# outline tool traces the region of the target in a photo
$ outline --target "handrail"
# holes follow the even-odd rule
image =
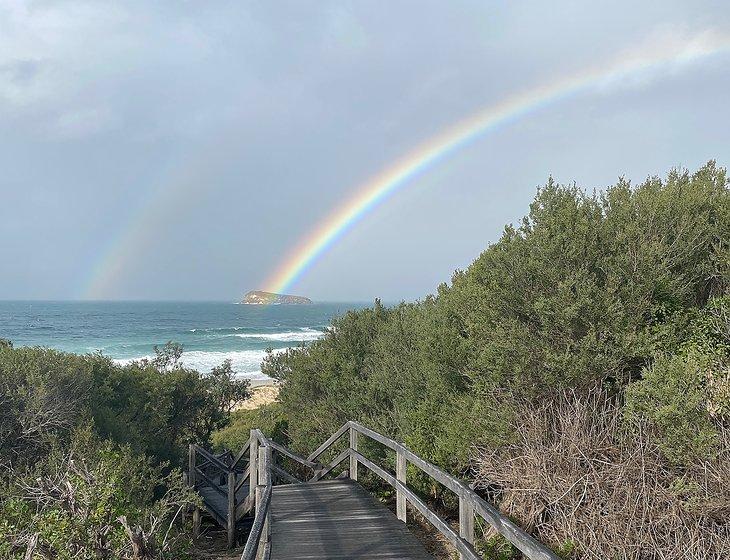
[[[347,422],[353,430],[370,438],[396,451],[399,462],[409,462],[459,496],[460,509],[460,534],[457,540],[470,550],[465,550],[453,540],[457,535],[448,525],[442,526],[443,520],[427,508],[426,504],[419,499],[405,483],[405,468],[402,469],[402,477],[397,477],[386,480],[415,507],[450,540],[464,557],[471,557],[475,553],[472,547],[474,541],[473,528],[474,515],[478,514],[497,531],[531,560],[560,560],[556,554],[502,514],[493,506],[480,497],[465,483],[418,456],[402,444],[365,427],[354,421]],[[361,461],[364,457],[355,450],[353,452],[356,461],[369,468],[375,465],[370,461]]]
[[[245,545],[241,560],[267,559],[270,552],[270,505],[273,488],[272,463],[272,447],[265,437],[264,441],[258,449],[256,470],[258,481],[256,488],[256,511],[253,524]],[[258,438],[259,434],[252,430],[251,436]]]
[[[314,475],[310,480],[310,482],[315,482],[321,479],[328,474],[333,470],[346,459],[350,457],[351,453],[351,449],[345,449],[337,456],[333,460],[330,464],[326,466],[322,466],[320,470],[316,471]]]
[[[199,453],[209,461],[216,464],[220,468],[227,473],[229,470],[229,465],[226,464],[212,454],[201,447],[197,445],[194,445],[195,451]]]
[[[271,466],[272,473],[277,475],[280,479],[284,479],[293,484],[297,484],[303,482],[283,469],[275,465]]]
[[[296,454],[287,448],[267,438],[265,445],[269,446],[286,456],[303,465],[312,469],[316,469],[319,465],[316,463],[302,457]]]
[[[225,512],[220,510],[221,505],[202,494],[204,507],[214,518],[226,528],[228,536],[228,545],[230,549],[235,545],[236,529],[236,520],[250,508],[250,502],[246,498],[240,499],[239,492],[246,482],[251,479],[251,465],[249,464],[242,468],[239,464],[250,444],[250,442],[235,456],[229,451],[217,456],[194,443],[189,446],[188,484],[195,489],[209,488],[226,498]],[[194,507],[193,514],[193,533],[196,538],[199,534],[201,522],[200,510]],[[225,480],[219,483],[217,479],[220,474]],[[214,475],[210,472],[212,468]]]
[[[310,461],[315,461],[318,457],[345,434],[348,430],[350,426],[349,422],[347,422],[340,428],[321,445],[311,454],[306,459]]]
[[[265,446],[267,445],[268,439],[259,429],[255,429],[251,431],[256,437],[258,444]],[[250,446],[250,442],[249,440],[249,444]]]
[[[252,468],[248,464],[241,475],[240,480],[236,483],[235,490],[236,494],[238,492],[245,482],[246,480],[250,478],[250,469]]]
[[[249,450],[250,446],[250,439],[248,440],[246,444],[233,459],[233,460],[230,466],[233,469],[235,469],[237,465],[246,454]]]
[[[267,514],[270,507],[272,492],[272,485],[267,485],[261,497],[261,503],[257,512],[240,560],[254,560],[260,546]]]
[[[463,540],[449,524],[429,509],[426,503],[409,488],[396,479],[397,478],[362,455],[358,452],[354,450],[353,454],[357,457],[358,461],[399,491],[405,493],[409,500],[423,516],[431,522],[450,542],[460,553],[464,557],[474,560],[479,560],[479,557],[471,545]]]
[[[222,489],[219,484],[218,484],[204,473],[199,467],[195,467],[196,478],[200,475],[208,484],[212,488],[216,491],[225,496],[227,496],[227,491]]]

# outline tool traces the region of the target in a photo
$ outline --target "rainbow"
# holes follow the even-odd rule
[[[263,290],[279,293],[287,293],[317,261],[323,255],[362,219],[399,190],[452,154],[483,136],[540,109],[582,92],[609,88],[617,82],[632,78],[654,78],[653,72],[665,72],[726,50],[730,47],[730,38],[709,31],[691,36],[658,40],[637,47],[613,60],[511,96],[474,114],[424,142],[357,188],[354,195],[334,211],[292,250],[264,283]],[[194,178],[187,172],[177,176],[172,175],[161,187],[149,189],[150,194],[139,212],[132,214],[129,221],[109,243],[91,269],[91,274],[80,291],[81,299],[93,299],[108,296],[110,289],[123,274],[159,228],[161,214],[181,201],[194,199],[197,191],[215,167],[213,162],[203,161],[197,164]]]
[[[288,292],[317,261],[330,248],[370,212],[415,178],[424,173],[455,152],[488,133],[562,99],[593,88],[600,89],[623,79],[664,67],[680,65],[729,49],[730,39],[711,33],[704,33],[673,44],[649,45],[617,60],[515,95],[479,111],[418,146],[392,165],[386,168],[356,189],[356,193],[307,236],[287,257],[265,283],[265,290],[280,293]]]

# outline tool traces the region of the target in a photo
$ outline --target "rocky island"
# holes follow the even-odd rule
[[[281,294],[257,290],[247,292],[239,303],[251,305],[293,305],[312,304],[313,302],[308,298],[301,296]]]

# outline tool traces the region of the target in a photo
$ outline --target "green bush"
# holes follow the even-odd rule
[[[0,347],[0,447],[0,464],[21,464],[41,456],[53,443],[63,443],[76,428],[92,425],[100,436],[119,443],[129,444],[133,451],[154,457],[157,461],[180,465],[189,442],[206,443],[214,431],[227,426],[232,405],[250,396],[248,381],[236,379],[228,361],[208,374],[181,367],[177,361],[179,349],[172,343],[158,350],[156,359],[122,366],[116,364],[109,358],[95,354],[82,356],[40,348],[24,348]]]
[[[227,425],[233,403],[249,396],[248,382],[235,379],[229,361],[205,375],[182,367],[179,362],[181,348],[171,343],[157,350],[155,359],[121,366],[101,355],[80,356],[39,348],[13,348],[11,344],[0,344],[0,558],[156,558],[184,558],[189,542],[180,525],[182,511],[197,499],[184,484],[179,465],[189,442],[206,443],[212,432]]]
[[[280,403],[271,403],[252,410],[238,410],[232,413],[230,425],[212,434],[212,444],[214,449],[218,451],[229,450],[236,452],[243,448],[249,440],[251,429],[258,428],[267,436],[282,444],[287,444],[287,420]]]
[[[642,380],[629,386],[627,390],[627,414],[631,417],[645,417],[650,419],[660,434],[660,448],[671,461],[680,464],[691,463],[709,458],[714,450],[718,433],[706,409],[706,398],[703,375],[706,362],[700,355],[660,357],[645,372]]]
[[[716,452],[720,426],[730,418],[730,296],[712,298],[704,309],[674,314],[674,322],[678,324],[670,338],[675,354],[668,354],[673,349],[668,346],[643,373],[641,380],[631,384],[626,391],[626,414],[632,419],[647,418],[658,432],[660,448],[672,462],[684,465],[708,459]]]
[[[10,481],[6,492],[0,500],[0,558],[54,557],[59,559],[136,558],[133,542],[142,547],[146,558],[182,558],[191,544],[181,524],[181,514],[184,508],[197,503],[197,498],[183,482],[181,473],[176,470],[164,476],[160,466],[155,466],[149,459],[133,454],[129,448],[97,440],[88,430],[77,433],[69,449],[54,449],[49,456],[24,474],[18,474]],[[162,496],[156,496],[162,487]]]
[[[693,313],[730,287],[730,192],[725,171],[711,162],[695,173],[673,171],[666,179],[652,178],[635,187],[622,180],[601,193],[587,194],[573,186],[560,186],[551,181],[539,191],[526,217],[516,226],[508,226],[500,240],[486,249],[466,271],[456,271],[451,282],[421,302],[386,308],[376,302],[373,308],[351,312],[334,320],[330,333],[307,347],[268,357],[264,371],[283,382],[279,399],[289,421],[288,434],[295,449],[309,451],[348,419],[354,419],[405,442],[417,452],[455,473],[468,469],[471,445],[499,446],[509,442],[513,435],[508,427],[517,413],[515,403],[526,399],[540,402],[566,389],[584,390],[598,383],[618,395],[630,383],[648,375],[656,353],[672,354],[687,337]],[[718,395],[728,385],[718,376],[716,384]]]

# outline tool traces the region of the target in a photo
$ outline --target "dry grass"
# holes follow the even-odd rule
[[[407,517],[407,523],[410,530],[422,544],[428,553],[432,556],[434,560],[455,560],[460,557],[449,541],[427,520],[416,510],[409,507]]]
[[[203,524],[202,529],[191,555],[194,560],[240,560],[243,552],[243,546],[240,545],[236,548],[228,550],[227,545],[227,534],[225,530],[220,527],[214,522],[206,520]]]
[[[540,539],[555,546],[572,543],[574,557],[586,559],[665,560],[730,559],[730,437],[725,432],[721,453],[711,462],[701,462],[681,470],[669,466],[646,430],[627,431],[623,423],[620,408],[599,390],[587,396],[566,394],[555,402],[538,406],[526,406],[515,427],[516,444],[497,450],[480,450],[476,462],[481,487],[492,493],[505,513],[515,518]]]

